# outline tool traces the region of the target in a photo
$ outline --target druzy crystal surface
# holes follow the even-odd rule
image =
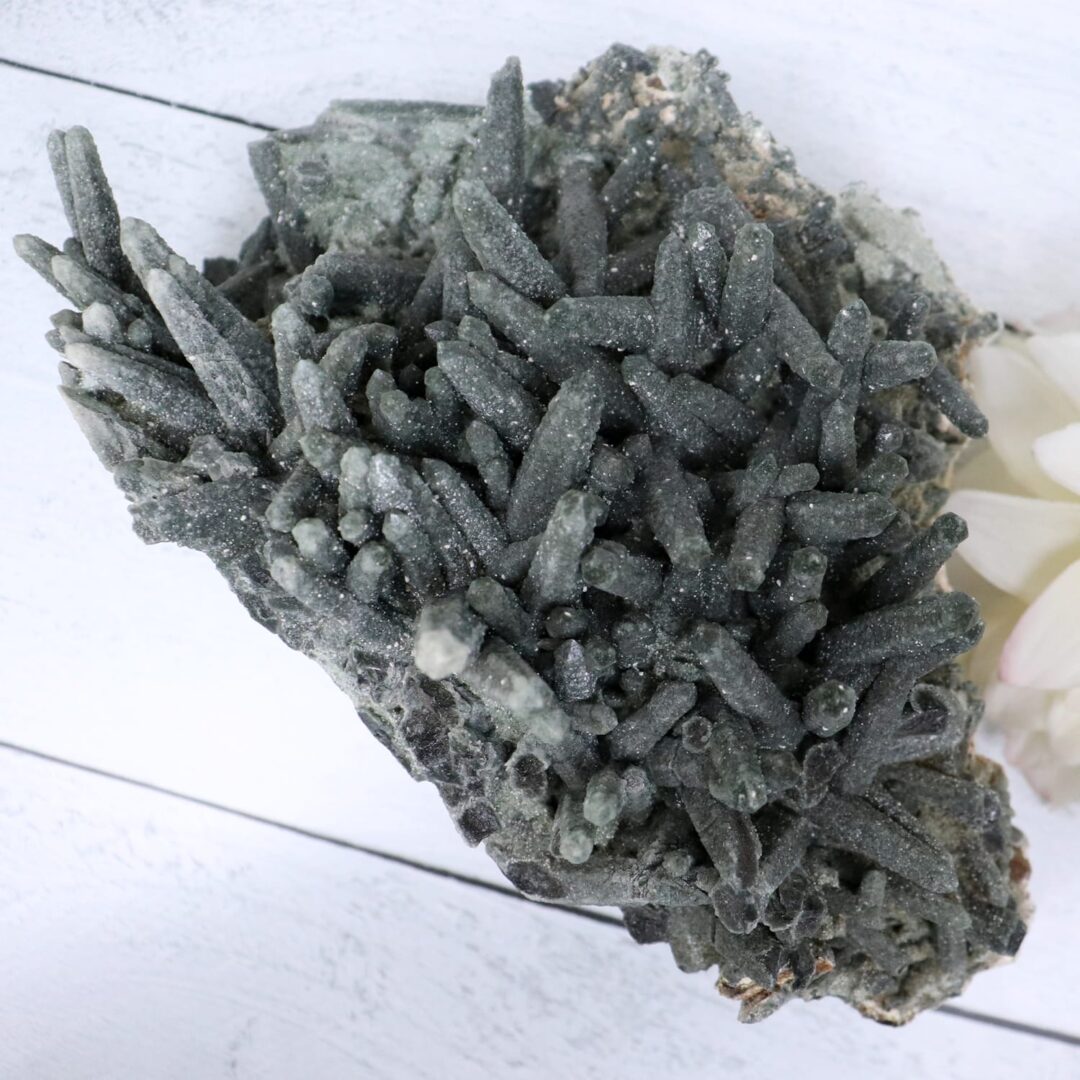
[[[913,220],[856,188],[834,199],[807,181],[761,127],[736,109],[713,57],[615,46],[568,81],[524,85],[515,60],[495,74],[485,106],[338,102],[307,129],[276,133],[252,146],[252,164],[271,211],[235,259],[211,258],[200,274],[143,221],[120,219],[90,136],[81,128],[54,133],[48,147],[73,236],[61,249],[24,235],[18,252],[71,302],[47,337],[61,354],[62,391],[93,447],[130,501],[138,535],[205,551],[255,619],[319,662],[350,697],[364,722],[416,779],[434,783],[465,840],[485,847],[510,882],[533,899],[619,907],[638,942],[667,942],[684,971],[713,968],[747,1020],[763,1018],[792,997],[840,996],[875,1019],[898,1023],[960,991],[971,973],[1015,952],[1024,934],[1026,868],[1001,772],[969,748],[981,704],[954,662],[982,633],[976,603],[942,584],[939,569],[966,532],[959,517],[939,514],[954,453],[986,423],[961,386],[964,352],[995,325],[962,298]]]

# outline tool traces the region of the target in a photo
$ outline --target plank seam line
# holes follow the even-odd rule
[[[253,823],[276,829],[304,838],[346,849],[414,870],[492,892],[504,897],[525,902],[537,907],[556,910],[595,921],[622,927],[622,920],[605,914],[567,905],[533,900],[513,888],[379,849],[370,847],[330,834],[319,832],[153,783],[61,757],[0,739],[0,749],[122,783],[129,786],[219,812]]]
[[[569,906],[535,901],[513,889],[453,871],[255,814],[209,800],[0,740],[0,748],[112,780],[306,838],[351,850],[385,861],[466,885],[483,889],[501,896],[621,928],[623,921],[602,913]],[[0,57],[0,65],[93,88],[266,132],[277,130],[276,126],[92,79]],[[1080,1036],[944,1004],[936,1009],[939,1013],[1062,1043],[1080,1048]]]
[[[937,1012],[1013,1031],[1017,1033],[1056,1041],[1080,1049],[1080,1037],[1056,1030],[975,1011],[956,1006],[943,1005],[934,1010]]]
[[[0,739],[0,749],[121,783],[136,788],[226,814],[250,822],[359,853],[414,870],[494,893],[500,896],[545,909],[551,909],[606,925],[623,928],[623,921],[606,914],[572,906],[535,901],[514,889],[419,861],[232,807],[204,798],[183,793],[154,783],[133,778]],[[1016,1033],[1060,1042],[1080,1049],[1080,1036],[950,1005],[942,1005],[934,1011],[948,1016],[1009,1030]]]
[[[267,132],[278,130],[275,126],[248,119],[237,115],[225,113],[122,87],[85,77],[65,73],[6,58],[0,57],[0,64],[15,69],[58,79],[156,104],[202,116],[242,125],[257,130]]]

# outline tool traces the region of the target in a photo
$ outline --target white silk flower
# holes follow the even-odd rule
[[[948,566],[951,584],[972,593],[982,604],[987,633],[968,659],[970,674],[985,687],[988,722],[1005,733],[1007,755],[1044,799],[1056,805],[1080,799],[1080,312],[1071,312],[1048,321],[1030,335],[1006,331],[994,343],[974,350],[970,369],[974,396],[991,423],[988,438],[974,447],[956,471],[948,508],[966,519],[970,534]]]

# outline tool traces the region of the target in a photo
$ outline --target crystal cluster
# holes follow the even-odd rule
[[[47,337],[61,354],[62,391],[93,447],[128,498],[140,537],[192,546],[210,556],[254,617],[327,668],[377,737],[417,779],[435,784],[466,841],[484,844],[509,881],[534,899],[621,907],[637,941],[667,941],[684,971],[718,967],[721,991],[742,1000],[742,1019],[758,1020],[792,997],[842,996],[868,1015],[896,1024],[960,991],[971,973],[1016,950],[1025,932],[1024,863],[1000,770],[969,750],[980,703],[953,663],[983,629],[973,600],[941,588],[937,571],[966,533],[962,519],[940,511],[955,450],[986,424],[959,381],[963,351],[993,324],[969,308],[912,222],[856,190],[835,201],[798,175],[789,155],[735,108],[711,56],[614,48],[568,81],[524,86],[515,60],[495,74],[485,107],[339,102],[307,130],[277,133],[252,147],[253,166],[272,212],[234,259],[210,259],[200,274],[141,220],[120,219],[87,131],[54,132],[48,147],[73,236],[61,249],[24,235],[18,252],[71,302]]]

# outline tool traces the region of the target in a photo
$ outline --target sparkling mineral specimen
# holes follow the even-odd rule
[[[205,551],[255,618],[328,669],[374,734],[417,779],[434,783],[467,842],[483,843],[509,881],[534,899],[619,906],[638,942],[667,941],[684,971],[718,967],[721,992],[742,999],[741,1019],[762,1019],[790,998],[838,995],[875,1019],[897,1024],[959,992],[972,973],[1017,950],[1025,930],[1024,862],[1001,771],[969,748],[981,704],[953,662],[983,629],[973,600],[941,588],[937,571],[966,532],[956,515],[938,516],[954,452],[986,423],[961,386],[964,351],[994,324],[965,302],[914,223],[858,189],[833,199],[797,174],[791,156],[734,106],[712,56],[614,47],[567,82],[524,85],[513,59],[494,76],[485,108],[418,103],[336,103],[311,126],[254,143],[251,161],[271,211],[235,259],[211,259],[200,274],[139,219],[120,220],[90,135],[81,127],[52,134],[48,148],[74,237],[61,250],[24,235],[17,251],[78,309],[58,313],[47,339],[61,354],[62,391],[92,446],[129,499],[138,535]]]

